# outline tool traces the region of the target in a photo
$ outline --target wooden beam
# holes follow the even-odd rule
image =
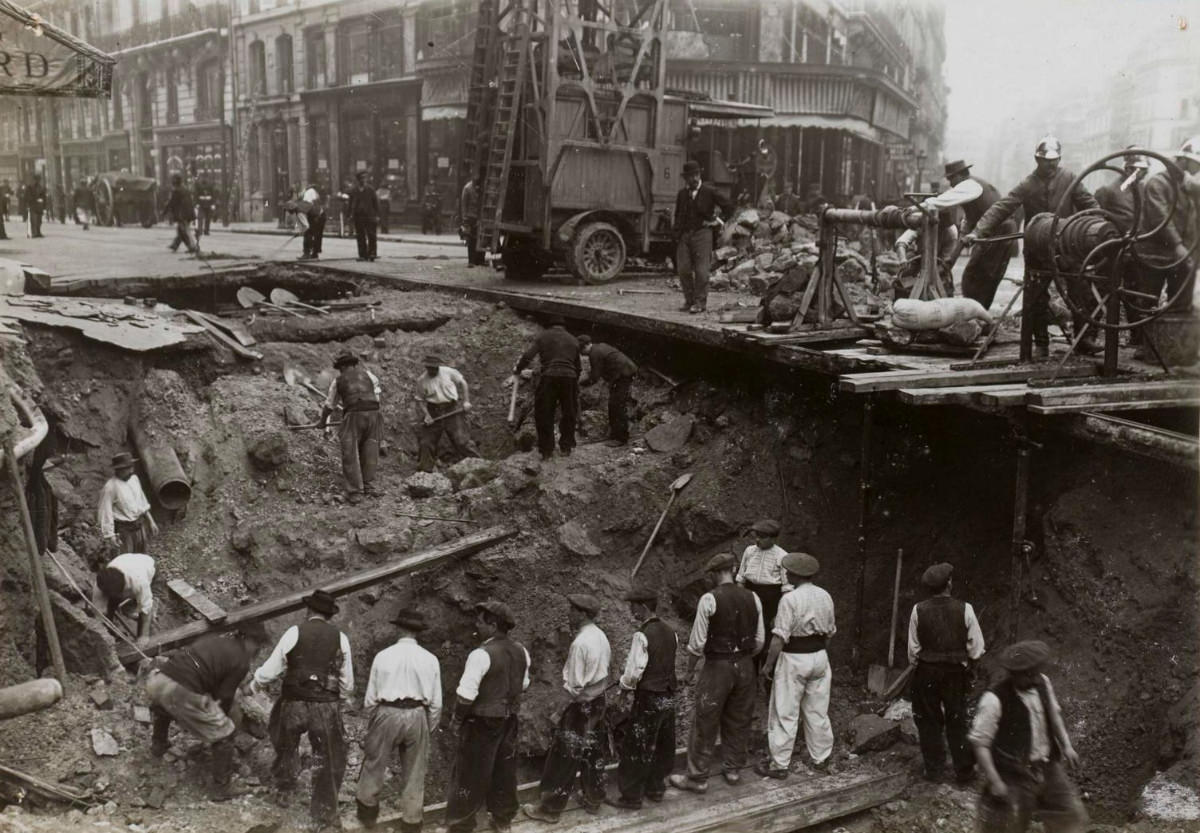
[[[955,371],[915,371],[899,370],[880,373],[849,374],[839,377],[839,386],[842,391],[857,393],[867,393],[912,388],[954,387],[967,385],[1008,384],[1022,383],[1032,379],[1056,377],[1061,378],[1079,378],[1097,375],[1098,367],[1090,364],[1066,367],[1060,371],[1053,365],[1039,364],[990,369]]]
[[[303,608],[303,598],[317,589],[323,589],[336,596],[347,595],[413,571],[433,566],[460,556],[472,554],[517,534],[517,530],[509,527],[492,527],[376,567],[319,583],[277,598],[249,605],[229,611],[224,621],[216,629],[207,622],[195,622],[153,635],[141,649],[147,656],[153,656],[163,651],[189,642],[209,633],[233,628],[240,624],[273,618]],[[142,658],[131,646],[122,646],[117,654],[123,664],[134,664]]]
[[[1012,406],[1024,404],[1024,396],[1028,389],[1025,384],[1017,385],[974,385],[939,388],[902,388],[898,390],[898,397],[901,402],[915,406],[938,405],[973,405],[980,404]],[[985,397],[996,397],[991,401],[986,401]]]
[[[1026,397],[1029,405],[1050,406],[1081,405],[1115,403],[1134,403],[1148,400],[1193,399],[1200,397],[1200,380],[1189,379],[1185,380],[1166,380],[1147,382],[1125,383],[1116,380],[1110,385],[1065,386],[1052,388],[1032,389]]]
[[[1072,403],[1052,405],[1028,405],[1029,412],[1041,415],[1080,413],[1085,411],[1102,412],[1129,411],[1174,408],[1200,408],[1200,396],[1159,399],[1152,399],[1136,401],[1087,403]]]
[[[204,328],[213,339],[230,349],[237,356],[252,360],[259,360],[263,358],[263,354],[244,346],[237,340],[203,316],[199,313],[189,310],[180,310],[185,317]]]
[[[167,582],[168,588],[197,612],[210,624],[217,624],[227,619],[227,612],[183,579],[173,579]]]
[[[1110,443],[1126,451],[1136,453],[1195,470],[1200,467],[1200,438],[1107,414],[1084,412],[1062,421],[1065,431],[1088,440]]]

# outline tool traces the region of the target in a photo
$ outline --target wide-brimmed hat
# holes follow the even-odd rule
[[[724,552],[713,555],[707,562],[704,568],[706,572],[718,572],[724,570],[731,569],[737,564],[737,560],[732,553]]]
[[[335,615],[340,609],[336,602],[335,597],[327,591],[319,589],[308,595],[302,599],[303,603],[311,610],[322,615],[329,616]]]
[[[426,367],[441,366],[445,363],[440,357],[434,354],[426,354],[422,359],[422,364]]]
[[[338,355],[333,362],[333,366],[339,369],[344,366],[348,365],[357,364],[359,361],[358,357],[351,351],[345,351]]]
[[[809,554],[800,552],[786,554],[781,560],[781,564],[786,571],[802,577],[810,577],[816,575],[819,571],[820,567],[818,559]]]
[[[647,585],[640,585],[632,588],[623,595],[625,601],[647,602],[657,601],[658,593],[656,589]]]
[[[1046,663],[1050,657],[1050,648],[1041,640],[1027,640],[1010,646],[1001,653],[998,662],[1004,668],[1010,671],[1025,671],[1034,669]]]
[[[516,623],[515,617],[509,606],[501,602],[490,599],[476,604],[474,609],[485,611],[501,621],[509,628],[515,627]]]
[[[419,632],[428,629],[428,621],[424,614],[419,611],[410,609],[402,609],[395,614],[390,620],[390,623],[409,630]]]
[[[552,315],[545,319],[545,326],[549,327],[558,326],[565,326],[565,319],[559,315]]]
[[[137,460],[129,452],[120,452],[113,455],[112,460],[112,466],[114,469],[133,468],[134,464]]]
[[[593,595],[585,593],[568,594],[567,599],[571,606],[593,616],[597,615],[601,608],[601,602]]]
[[[967,172],[973,165],[973,163],[968,163],[963,160],[955,160],[944,165],[944,176],[948,178],[956,174]]]
[[[752,531],[764,537],[776,537],[780,534],[781,528],[780,523],[772,519],[762,519],[753,523]]]
[[[684,163],[682,172],[685,177],[687,176],[701,173],[701,168],[698,162],[693,160],[689,160]]]
[[[947,581],[951,578],[954,568],[950,563],[942,562],[931,566],[925,570],[922,576],[922,583],[927,587],[933,589],[940,589],[944,587]]]

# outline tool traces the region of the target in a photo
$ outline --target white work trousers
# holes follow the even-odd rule
[[[821,763],[831,755],[833,744],[832,728],[828,716],[832,677],[827,652],[823,650],[813,653],[781,653],[776,663],[768,719],[768,745],[773,768],[784,769],[789,767],[800,721],[803,717],[805,743],[813,763]]]

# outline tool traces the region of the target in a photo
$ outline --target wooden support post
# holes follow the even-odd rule
[[[852,656],[854,667],[860,667],[862,658],[867,548],[867,526],[871,488],[871,439],[873,424],[874,397],[869,395],[864,399],[860,457],[860,510],[858,528],[858,559],[856,581],[855,634]]]
[[[1029,545],[1026,539],[1026,530],[1029,480],[1030,476],[1030,450],[1034,444],[1028,437],[1026,416],[1019,413],[1016,434],[1017,447],[1016,476],[1013,513],[1013,528],[1010,551],[1011,600],[1009,636],[1010,642],[1018,641],[1019,631],[1020,605],[1022,590],[1022,563]]]
[[[12,442],[7,440],[4,447],[4,457],[11,487],[19,507],[25,540],[30,561],[31,575],[56,677],[65,689],[66,677],[65,665],[54,619],[40,556]]]

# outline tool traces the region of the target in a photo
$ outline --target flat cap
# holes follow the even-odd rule
[[[352,351],[344,351],[335,358],[333,365],[336,369],[346,365],[357,364],[359,360],[357,356]]]
[[[818,559],[808,553],[796,552],[785,555],[781,561],[783,568],[787,571],[803,577],[810,577],[817,574],[820,568]]]
[[[441,357],[434,354],[427,354],[423,357],[422,362],[423,366],[430,367],[436,366],[441,367],[444,363]]]
[[[424,614],[419,611],[410,609],[402,609],[394,615],[390,622],[395,625],[417,632],[423,631],[428,628],[428,621]]]
[[[560,315],[551,315],[545,319],[545,327],[561,326],[565,326],[566,322],[564,318]]]
[[[934,589],[939,589],[945,586],[946,582],[951,578],[954,568],[952,564],[946,562],[942,562],[931,566],[925,570],[922,576],[922,583],[927,587]]]
[[[765,537],[777,537],[781,531],[781,527],[779,523],[772,519],[761,519],[753,524],[752,529],[754,532]]]
[[[734,568],[738,561],[732,553],[722,552],[711,557],[706,564],[704,568],[706,572],[715,572]]]
[[[593,616],[599,613],[601,606],[600,602],[594,595],[583,593],[569,594],[567,597],[568,602],[574,607]]]
[[[624,594],[623,598],[627,601],[657,601],[658,593],[655,588],[648,586],[637,586],[632,588]]]
[[[509,606],[501,602],[490,599],[476,604],[474,608],[487,612],[496,618],[502,621],[510,628],[515,627],[516,623],[515,617]]]
[[[998,660],[999,664],[1004,668],[1011,671],[1023,671],[1035,669],[1049,660],[1050,656],[1050,648],[1041,640],[1028,640],[1011,645],[1002,652]]]

